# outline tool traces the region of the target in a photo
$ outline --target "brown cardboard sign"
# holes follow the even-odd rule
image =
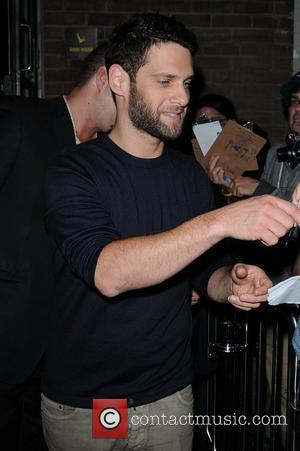
[[[254,133],[250,130],[238,124],[234,120],[229,120],[205,156],[204,156],[198,143],[192,142],[194,151],[196,158],[205,169],[212,156],[217,155],[219,156],[218,165],[224,169],[226,175],[230,177],[235,177],[241,175],[247,170],[254,170],[258,169],[256,156],[266,142],[266,139]]]

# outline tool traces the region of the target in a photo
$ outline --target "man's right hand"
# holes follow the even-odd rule
[[[300,209],[291,203],[271,195],[263,195],[265,196],[254,197],[234,203],[213,212],[219,216],[214,224],[218,224],[223,235],[221,239],[229,236],[233,238],[244,240],[259,240],[268,245],[273,245],[277,243],[280,237],[285,235],[295,222],[299,224],[300,218]]]

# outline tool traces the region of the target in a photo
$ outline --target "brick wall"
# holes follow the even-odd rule
[[[294,0],[158,0],[44,0],[44,40],[45,62],[45,96],[51,96],[69,92],[79,67],[77,62],[67,62],[65,36],[66,29],[75,26],[90,26],[98,28],[98,39],[102,40],[108,37],[114,25],[125,19],[135,12],[158,11],[174,15],[196,33],[199,43],[199,51],[194,62],[202,71],[206,81],[205,92],[216,92],[227,96],[233,101],[241,118],[257,122],[269,135],[272,142],[280,140],[287,129],[282,117],[280,105],[279,87],[292,73],[293,25]]]

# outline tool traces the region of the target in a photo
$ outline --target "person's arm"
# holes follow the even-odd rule
[[[224,169],[218,165],[219,156],[215,156],[210,159],[207,168],[207,173],[211,181],[215,184],[221,186],[230,190],[234,196],[239,197],[258,195],[267,194],[271,194],[275,188],[275,187],[270,184],[264,180],[258,180],[254,178],[242,176],[238,176],[233,178],[228,177],[225,173]]]
[[[263,179],[260,179],[258,184],[253,193],[254,196],[258,196],[266,194],[273,194],[276,187],[270,183]]]
[[[208,282],[208,286],[207,290],[209,297],[213,300],[220,302],[225,302],[227,299],[234,307],[247,311],[253,308],[260,307],[261,303],[267,301],[268,289],[272,286],[272,282],[262,269],[256,266],[242,264],[238,263],[232,267],[222,267],[218,269],[213,273]]]
[[[240,176],[233,178],[232,186],[231,190],[234,196],[240,197],[247,196],[252,196],[260,183],[260,181],[250,177]]]
[[[196,217],[173,229],[152,236],[136,237],[114,241],[105,246],[98,257],[95,273],[95,285],[105,296],[112,297],[127,291],[159,284],[172,276],[184,268],[208,249],[224,238],[229,237],[245,240],[259,240],[268,245],[276,244],[279,237],[284,236],[294,223],[300,221],[300,211],[290,203],[272,196],[262,196],[260,197],[247,199]]]
[[[278,197],[282,198],[287,199],[284,192],[287,188],[284,188],[283,193],[276,187],[281,169],[279,165],[283,163],[279,163],[277,157],[277,151],[278,147],[277,145],[270,148],[268,152],[264,167],[264,169],[259,182],[253,194],[254,196],[258,196],[266,194],[272,194]],[[275,176],[274,171],[277,172],[278,170],[278,176]]]
[[[78,151],[68,153],[57,158],[47,172],[45,182],[45,203],[46,211],[45,218],[47,230],[58,245],[71,270],[91,286],[96,288],[106,296],[112,297],[127,291],[156,285],[170,278],[225,237],[231,237],[243,240],[260,240],[269,245],[276,244],[278,238],[286,234],[287,230],[292,227],[294,222],[300,222],[300,211],[292,203],[270,196],[247,199],[193,218],[171,229],[151,235],[137,236],[122,238],[116,226],[110,210],[107,204],[109,195],[107,184],[102,185],[101,181],[105,174],[104,162],[97,169],[97,176],[90,153],[94,147],[90,144]],[[209,201],[205,203],[209,211]]]
[[[277,164],[277,160],[276,147],[272,147],[268,152],[267,158],[265,163],[263,172],[261,176],[260,180],[250,177],[241,176],[237,177],[233,180],[233,194],[238,197],[247,196],[260,196],[266,194],[275,194],[276,186],[273,185],[272,171],[274,170],[274,165]]]

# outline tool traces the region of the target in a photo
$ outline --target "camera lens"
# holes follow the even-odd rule
[[[289,133],[286,139],[287,144],[285,147],[279,148],[277,150],[277,158],[279,162],[288,162],[295,167],[298,163],[300,160],[300,135],[298,134],[293,133]]]

